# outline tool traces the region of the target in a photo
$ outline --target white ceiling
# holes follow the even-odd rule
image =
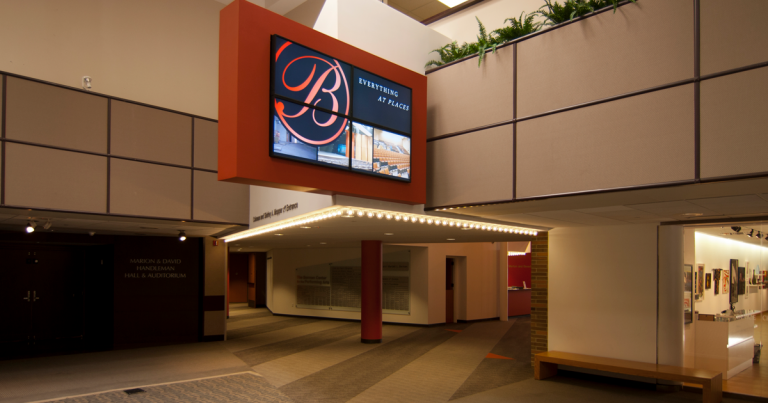
[[[650,189],[613,192],[597,194],[556,197],[547,199],[454,209],[449,212],[492,219],[553,228],[566,227],[612,225],[663,222],[675,222],[684,224],[689,221],[704,220],[720,220],[727,221],[745,217],[768,216],[768,178],[719,182]]]
[[[449,7],[437,0],[387,0],[388,5],[418,21],[422,21],[439,13],[449,9]]]
[[[242,226],[215,224],[193,223],[182,221],[120,217],[70,213],[64,213],[30,210],[0,208],[0,230],[23,232],[29,221],[33,221],[37,223],[36,231],[46,232],[85,234],[92,232],[102,235],[173,236],[177,236],[182,229],[189,237],[196,237],[220,235],[242,230]],[[48,231],[43,228],[44,224],[50,220],[52,224]]]
[[[768,236],[764,231],[768,231],[768,221],[756,221],[758,222],[738,223],[725,223],[716,225],[702,226],[697,226],[694,231],[714,236],[759,246],[768,247],[768,240],[764,239]],[[740,232],[736,232],[731,226],[736,226],[741,227]],[[761,237],[757,237],[758,233],[760,233]]]

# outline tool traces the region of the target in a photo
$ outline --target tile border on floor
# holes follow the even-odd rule
[[[203,380],[219,378],[244,374],[251,374],[257,377],[263,378],[263,376],[253,371],[244,371],[233,373],[213,376],[197,378],[185,380],[152,384],[132,386],[129,387],[113,389],[90,393],[76,395],[64,396],[49,399],[33,401],[27,403],[41,403],[52,402],[66,399],[98,395],[107,393],[123,391],[129,389],[154,387],[174,384],[191,382]]]

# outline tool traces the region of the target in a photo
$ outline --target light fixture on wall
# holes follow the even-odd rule
[[[186,235],[184,230],[180,230],[179,233],[179,240],[183,242],[184,241],[187,239]]]
[[[25,231],[28,233],[33,233],[37,224],[33,221],[29,221],[27,227],[26,225]]]
[[[312,226],[313,223],[338,217],[370,219],[384,219],[393,221],[401,225],[434,225],[444,228],[448,231],[456,229],[464,230],[485,231],[509,234],[515,234],[527,236],[538,236],[538,230],[514,226],[485,223],[461,219],[438,217],[431,215],[400,212],[367,208],[340,206],[334,206],[270,224],[254,228],[224,237],[225,242],[229,242],[269,233],[276,236],[282,236],[285,229]]]

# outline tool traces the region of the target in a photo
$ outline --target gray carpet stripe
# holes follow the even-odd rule
[[[145,392],[129,395],[122,391],[115,391],[85,396],[67,398],[54,401],[58,403],[112,403],[135,402],[158,403],[193,402],[216,403],[294,403],[291,399],[281,393],[262,377],[246,374],[239,374],[230,376],[201,380],[146,387],[140,388]]]
[[[489,358],[485,358],[449,400],[457,399],[533,378],[533,368],[530,363],[530,353],[531,349],[530,338],[530,316],[516,317],[512,326],[490,352],[491,353],[515,359],[513,360],[505,360]]]
[[[242,328],[241,329],[231,330],[227,332],[227,340],[233,340],[269,332],[302,325],[318,322],[321,319],[299,318],[295,318],[282,321]]]
[[[372,350],[281,387],[279,391],[298,402],[345,402],[369,388],[455,335],[457,334],[445,329],[455,329],[460,330],[470,326],[466,324],[452,324],[421,329],[380,346]]]
[[[236,316],[232,316],[226,321],[229,323],[236,322],[248,319],[252,319],[262,317],[273,316],[272,313],[268,312],[258,312],[238,315]]]
[[[352,323],[340,327],[317,332],[303,336],[267,345],[252,348],[240,351],[234,354],[251,367],[258,365],[296,353],[323,346],[360,333],[360,323]]]
[[[234,306],[230,305],[229,310],[231,312],[235,311],[239,311],[251,309],[255,309],[250,307],[247,304],[245,305]]]

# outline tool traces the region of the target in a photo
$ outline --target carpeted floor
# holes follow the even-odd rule
[[[423,402],[648,402],[701,402],[701,394],[689,392],[663,393],[636,383],[620,383],[572,374],[535,382],[530,361],[530,316],[515,317],[504,323],[498,320],[424,327],[384,324],[382,344],[360,344],[359,322],[273,316],[264,310],[234,305],[230,311],[228,341],[18,361],[16,365],[0,362],[0,402],[23,402],[44,400],[62,402],[290,402],[294,403]],[[145,391],[130,395],[122,390],[138,387]],[[748,401],[730,396],[725,402]]]

